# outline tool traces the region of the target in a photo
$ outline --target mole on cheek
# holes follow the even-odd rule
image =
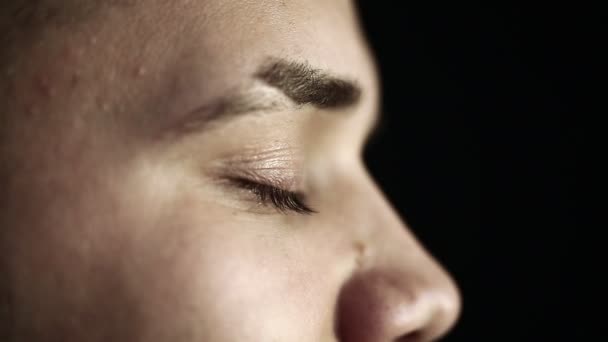
[[[47,99],[51,97],[55,94],[55,89],[51,84],[50,79],[48,75],[40,75],[35,78],[34,83],[34,87],[37,93],[37,95],[45,99]]]

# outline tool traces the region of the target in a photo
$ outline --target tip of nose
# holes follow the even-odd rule
[[[350,284],[342,294],[341,303],[341,341],[405,341],[409,342],[432,341],[446,334],[453,326],[457,320],[461,309],[461,299],[458,291],[454,285],[420,289],[410,287],[406,284],[383,280],[376,276],[359,278],[359,281]]]
[[[392,336],[387,340],[394,341],[407,342],[430,341],[435,340],[443,336],[453,327],[456,322],[460,312],[460,297],[458,292],[448,291],[430,291],[416,296],[414,304],[403,303],[403,313],[401,318],[393,321],[393,325],[390,330]]]
[[[428,340],[434,340],[446,334],[456,323],[461,311],[461,300],[460,293],[455,288],[453,289],[445,290],[439,293],[436,293],[433,302],[433,312],[429,320],[428,326],[423,329]]]

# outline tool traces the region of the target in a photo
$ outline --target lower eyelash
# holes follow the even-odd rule
[[[281,212],[291,211],[300,214],[309,215],[317,212],[308,206],[305,202],[304,196],[300,193],[289,191],[270,185],[257,182],[242,178],[230,178],[229,181],[240,188],[248,190],[256,196],[261,204],[274,207]]]

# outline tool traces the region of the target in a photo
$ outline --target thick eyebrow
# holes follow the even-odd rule
[[[296,110],[305,105],[311,105],[317,108],[329,110],[347,108],[359,103],[362,91],[356,81],[334,76],[327,71],[315,68],[307,63],[274,58],[262,64],[252,76],[254,83],[246,88],[240,88],[204,106],[197,109],[185,117],[178,125],[173,127],[169,132],[171,136],[184,134],[204,129],[208,123],[236,116],[263,111],[268,112],[292,109]],[[265,86],[259,87],[260,82]]]
[[[326,72],[312,67],[306,63],[297,62],[280,59],[271,59],[255,74],[256,78],[260,79],[269,85],[281,90],[292,100],[298,104],[311,104],[320,108],[338,108],[350,106],[358,102],[361,95],[361,90],[355,82],[333,76]]]

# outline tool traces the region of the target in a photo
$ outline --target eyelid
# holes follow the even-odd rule
[[[218,176],[222,177],[242,178],[264,184],[268,184],[289,191],[296,192],[302,189],[304,177],[303,173],[302,160],[298,151],[290,147],[281,146],[260,151],[253,148],[244,150],[237,154],[222,158],[217,162],[213,168]]]
[[[277,187],[273,185],[257,182],[242,178],[229,178],[228,181],[238,187],[249,191],[255,195],[260,204],[273,207],[280,212],[285,213],[289,211],[299,214],[309,215],[317,212],[306,203],[305,196],[299,192],[294,192]]]
[[[304,170],[300,151],[285,145],[280,145],[269,149],[249,148],[216,160],[211,169],[212,176],[225,186],[235,189],[245,190],[236,195],[241,198],[246,197],[250,201],[255,200],[258,204],[282,213],[293,212],[300,214],[311,214],[315,212],[306,203],[304,192]]]

